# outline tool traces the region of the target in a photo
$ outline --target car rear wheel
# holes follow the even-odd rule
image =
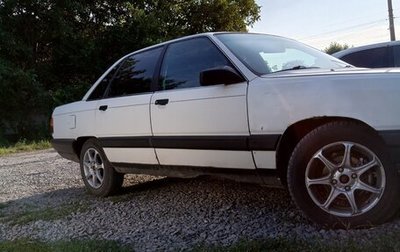
[[[383,223],[392,217],[399,210],[400,181],[398,173],[391,163],[381,139],[373,130],[363,125],[351,122],[334,122],[322,126],[309,133],[297,145],[290,159],[288,170],[288,186],[292,197],[299,208],[313,221],[326,226],[336,228],[353,228],[369,226]]]
[[[96,139],[88,139],[84,144],[81,151],[80,160],[81,175],[84,182],[86,188],[90,193],[94,195],[103,197],[111,195],[116,193],[121,187],[123,182],[123,178],[124,174],[116,172],[107,159],[102,148]]]

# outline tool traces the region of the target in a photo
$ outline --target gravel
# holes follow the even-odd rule
[[[113,240],[139,251],[178,250],[185,250],[200,246],[229,246],[241,240],[271,239],[284,238],[302,240],[313,240],[318,239],[324,242],[331,243],[351,240],[357,243],[365,243],[377,236],[400,231],[400,219],[371,229],[359,230],[324,230],[306,220],[295,207],[285,189],[269,188],[257,185],[238,183],[225,180],[202,178],[184,180],[140,175],[126,175],[122,193],[116,196],[103,199],[92,197],[85,192],[80,176],[78,164],[61,158],[57,153],[51,150],[38,152],[18,154],[0,158],[0,240],[12,240],[24,238],[48,241],[80,239],[90,239]],[[28,211],[44,212],[50,209],[61,209],[74,204],[80,205],[76,210],[52,220],[41,218],[17,226],[4,218],[17,218]]]

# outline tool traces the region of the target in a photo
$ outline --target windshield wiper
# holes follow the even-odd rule
[[[298,65],[290,68],[284,69],[277,71],[276,71],[273,73],[280,72],[293,70],[308,69],[317,69],[321,67],[307,67],[302,65]]]

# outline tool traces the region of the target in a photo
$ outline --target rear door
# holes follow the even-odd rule
[[[96,135],[100,140],[104,148],[104,150],[110,162],[122,164],[140,163],[149,164],[158,164],[154,150],[151,146],[150,142],[151,134],[150,113],[149,109],[151,98],[153,94],[151,88],[157,63],[163,49],[160,47],[128,56],[120,66],[106,92],[106,97],[98,102],[96,114]]]
[[[251,153],[247,148],[247,140],[249,133],[247,118],[247,106],[246,102],[247,82],[227,85],[200,86],[199,76],[201,71],[212,68],[223,66],[233,67],[221,51],[206,37],[199,37],[176,42],[169,45],[165,53],[161,67],[159,81],[159,89],[151,99],[151,116],[154,136],[152,142],[161,165],[195,166],[212,167],[255,169]]]

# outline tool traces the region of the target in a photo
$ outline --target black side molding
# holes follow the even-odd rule
[[[275,151],[279,142],[281,135],[275,135],[277,134],[273,135],[253,135],[249,136],[249,145],[248,149],[251,150],[258,150]]]
[[[156,148],[161,148],[184,149],[197,149],[220,150],[247,150],[247,137],[243,136],[188,136],[182,137],[178,137],[152,137],[151,141],[155,149]]]
[[[141,137],[114,137],[98,138],[101,143],[103,147],[107,147],[126,148],[152,148],[151,141],[151,137],[143,136],[144,137],[140,136]]]
[[[154,137],[150,136],[130,137],[115,137],[99,138],[101,145],[108,148],[159,148],[182,149],[193,149],[216,150],[247,151],[256,150],[275,151],[281,135],[253,135],[251,136],[176,136]],[[72,161],[79,162],[79,153],[76,152],[76,139],[53,139],[51,142],[54,149],[63,157]]]
[[[123,137],[101,138],[99,139],[103,147],[114,148],[160,148],[183,149],[196,149],[219,150],[247,151],[252,150],[258,150],[275,151],[281,135],[253,135],[251,136],[159,136],[151,137],[153,136],[141,137]]]

